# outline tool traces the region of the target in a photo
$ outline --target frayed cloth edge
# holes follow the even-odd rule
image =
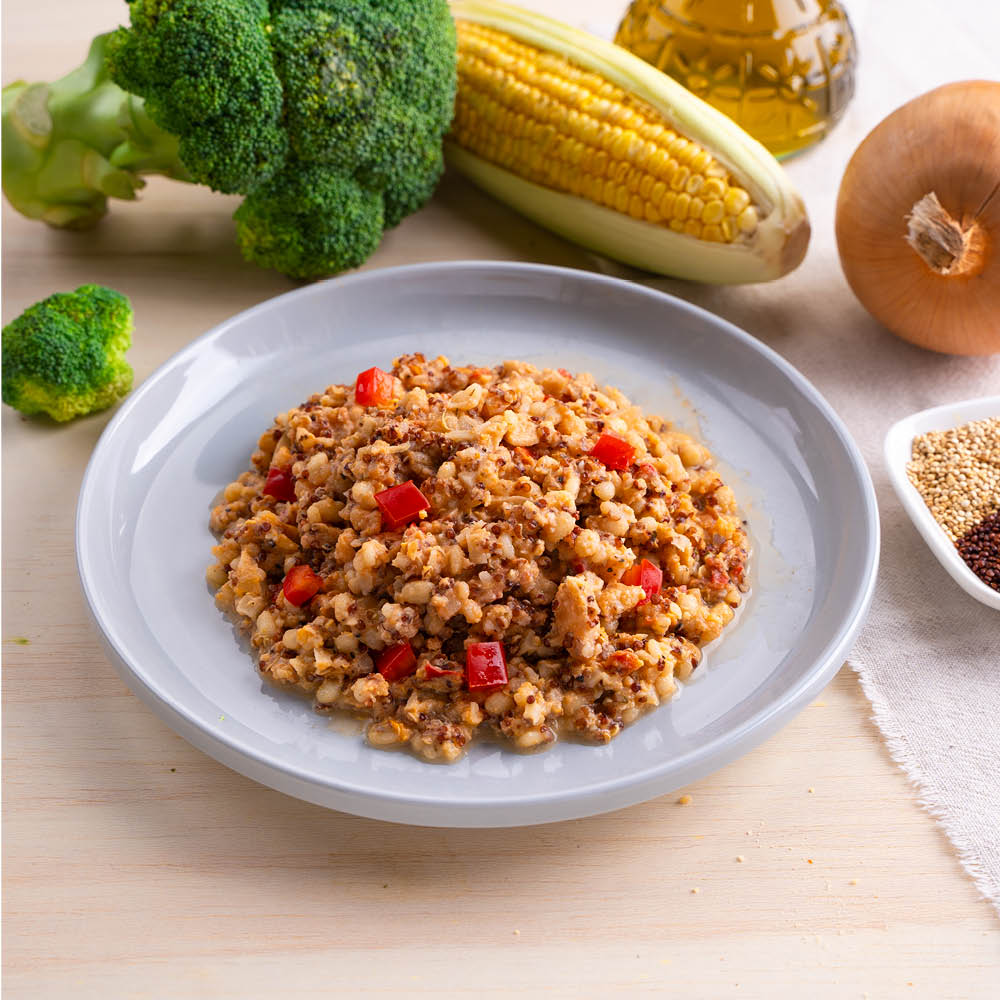
[[[940,824],[954,848],[963,867],[967,871],[980,894],[1000,912],[1000,885],[996,884],[982,865],[975,847],[955,830],[949,810],[934,800],[925,775],[914,758],[906,739],[899,731],[883,697],[864,666],[855,659],[848,659],[847,663],[858,676],[864,693],[872,707],[872,718],[883,736],[890,755],[916,790],[918,804]]]

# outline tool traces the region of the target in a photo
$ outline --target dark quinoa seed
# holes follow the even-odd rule
[[[994,590],[1000,591],[1000,511],[995,511],[980,522],[956,542],[956,547],[963,560],[973,573]]]

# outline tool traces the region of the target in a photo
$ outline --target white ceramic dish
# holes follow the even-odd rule
[[[914,414],[899,421],[890,428],[884,442],[884,454],[892,485],[906,512],[934,555],[949,574],[962,589],[987,606],[1000,610],[1000,594],[977,577],[964,562],[952,542],[934,518],[920,494],[907,477],[906,467],[911,457],[911,446],[915,436],[931,431],[952,429],[972,421],[1000,416],[1000,395],[938,406]]]
[[[78,562],[84,591],[107,648],[127,683],[156,713],[196,746],[249,777],[312,802],[365,816],[425,825],[496,826],[541,823],[616,809],[680,787],[743,753],[779,728],[825,685],[843,662],[870,601],[878,559],[878,522],[873,488],[861,458],[840,421],[812,386],[773,351],[715,316],[653,290],[589,273],[531,265],[465,262],[414,266],[359,274],[305,287],[233,317],[180,352],[132,394],[106,429],[84,477],[77,517]],[[212,599],[203,576],[210,559],[209,509],[219,490],[245,468],[258,436],[275,415],[331,382],[351,382],[358,371],[412,349],[485,364],[511,357],[587,370],[702,437],[719,458],[744,507],[756,549],[752,592],[743,615],[676,701],[640,720],[605,747],[563,742],[540,754],[525,757],[483,742],[454,766],[430,766],[407,754],[372,750],[356,730],[313,713],[305,700],[264,684]]]

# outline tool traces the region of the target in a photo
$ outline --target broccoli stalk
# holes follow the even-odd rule
[[[162,174],[181,180],[190,179],[178,156],[178,139],[155,125],[147,115],[142,100],[128,94],[110,80],[105,60],[108,34],[94,38],[85,63],[53,84],[17,82],[4,88],[2,108],[3,188],[8,200],[21,213],[59,228],[88,229],[106,213],[108,196],[132,200],[143,185],[142,174]]]
[[[3,90],[3,189],[10,202],[24,214],[58,227],[85,228],[95,224],[107,210],[107,198],[134,199],[147,174],[158,174],[245,196],[235,215],[238,244],[248,260],[298,278],[316,278],[359,265],[376,249],[384,231],[427,202],[443,170],[442,139],[451,122],[456,81],[454,27],[446,0],[129,0],[131,26],[96,38],[83,65],[53,84],[14,83]]]
[[[70,293],[57,293],[31,306],[2,330],[2,401],[26,414],[46,413],[59,422],[107,408],[130,391],[134,372],[123,356],[131,343],[133,315],[129,300],[119,292],[97,285],[85,285]]]

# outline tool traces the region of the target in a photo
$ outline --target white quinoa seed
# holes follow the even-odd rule
[[[907,477],[921,495],[932,514],[952,541],[956,542],[986,517],[1000,508],[1000,416],[970,423],[945,431],[933,431],[915,437],[912,443],[911,460],[907,466]]]

